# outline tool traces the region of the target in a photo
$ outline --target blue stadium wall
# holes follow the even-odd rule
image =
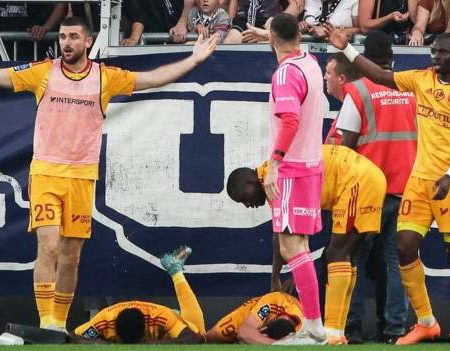
[[[221,296],[253,296],[267,292],[270,286],[271,254],[271,230],[268,208],[248,210],[228,200],[224,186],[228,175],[235,167],[246,166],[255,167],[265,159],[270,78],[276,64],[273,55],[267,51],[218,51],[206,62],[175,84],[114,99],[110,104],[105,122],[101,155],[100,179],[97,183],[92,239],[86,242],[82,255],[77,296],[110,296],[116,299],[167,296],[173,295],[172,286],[164,271],[160,269],[158,256],[182,244],[189,244],[194,250],[185,269],[194,291],[202,298]],[[0,90],[0,282],[0,297],[32,297],[32,275],[36,246],[35,235],[27,234],[28,210],[27,180],[32,151],[32,144],[35,115],[35,97],[28,93],[14,94]],[[434,228],[424,241],[421,252],[433,301],[443,306],[436,311],[441,320],[449,321],[450,273],[441,236]],[[108,59],[106,63],[133,70],[147,70],[185,57],[187,53],[166,53]],[[426,67],[429,63],[429,54],[407,54],[396,54],[395,70]],[[316,258],[320,257],[327,238],[328,222],[324,232],[312,239],[312,247]],[[332,114],[340,107],[336,100],[329,98],[329,111],[324,122],[324,134],[329,127]],[[327,53],[318,53],[317,57],[324,72]]]

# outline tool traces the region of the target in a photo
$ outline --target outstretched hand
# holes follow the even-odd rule
[[[248,23],[247,24],[246,23],[247,29],[242,32],[243,40],[244,42],[249,43],[253,43],[270,40],[269,39],[269,30],[267,29],[259,28]]]
[[[216,47],[219,40],[219,36],[217,33],[207,38],[209,39],[204,39],[202,34],[199,35],[197,40],[195,43],[192,54],[194,58],[196,63],[200,63],[207,59],[214,51]]]
[[[342,27],[338,29],[329,23],[325,23],[323,26],[325,32],[328,40],[332,45],[338,49],[343,50],[347,46],[348,42],[348,40],[346,32]]]

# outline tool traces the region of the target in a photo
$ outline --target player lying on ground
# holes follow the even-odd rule
[[[192,250],[188,247],[184,246],[174,251],[170,254],[165,254],[161,259],[161,264],[171,276],[173,281],[180,308],[179,314],[170,308],[150,302],[138,301],[130,301],[118,303],[102,310],[89,321],[78,327],[71,334],[72,343],[102,343],[106,342],[115,343],[153,343],[157,344],[168,343],[183,343],[187,344],[204,342],[205,328],[203,314],[197,299],[185,278],[182,272],[184,263]]]
[[[222,318],[207,332],[206,337],[208,343],[234,343],[239,342],[249,344],[270,344],[286,336],[290,333],[301,329],[303,318],[303,313],[298,299],[284,292],[272,292],[262,296],[253,298],[249,300]]]
[[[327,333],[328,344],[343,344],[347,343],[344,333],[345,326],[352,293],[356,279],[356,267],[352,266],[352,258],[359,244],[363,239],[365,234],[379,233],[381,221],[381,211],[386,191],[386,181],[384,175],[371,161],[347,147],[335,145],[323,145],[324,171],[324,182],[321,197],[321,208],[332,211],[333,224],[330,242],[326,250],[328,265],[328,282],[326,292],[325,315],[325,326]],[[258,207],[265,204],[266,196],[263,185],[267,162],[256,170],[249,168],[240,168],[233,171],[228,178],[227,187],[228,194],[234,201],[242,203],[247,207]],[[292,216],[308,210],[308,208],[294,207]],[[279,262],[273,263],[281,268]]]

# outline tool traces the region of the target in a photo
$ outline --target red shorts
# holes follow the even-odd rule
[[[322,230],[321,209],[321,193],[323,177],[322,173],[313,175],[294,178],[278,178],[278,186],[280,193],[277,199],[272,202],[271,206],[273,233],[287,233],[312,235]]]

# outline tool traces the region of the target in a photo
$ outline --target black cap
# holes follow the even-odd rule
[[[368,33],[364,42],[364,56],[366,57],[375,63],[379,64],[383,64],[387,63],[391,61],[393,57],[392,40],[384,31],[375,30]]]

